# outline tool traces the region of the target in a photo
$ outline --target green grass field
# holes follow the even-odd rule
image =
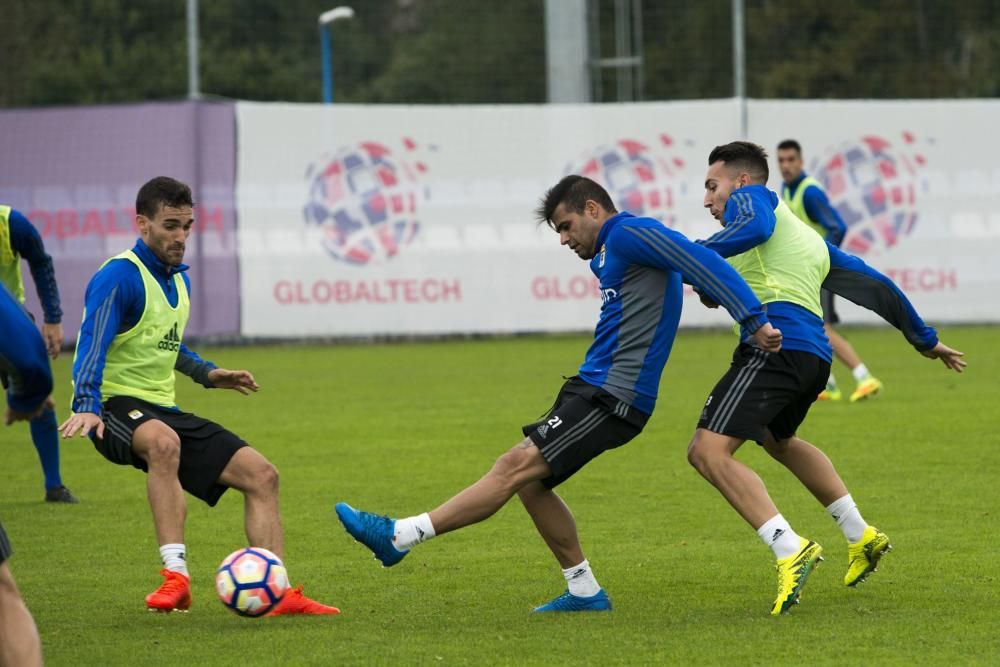
[[[397,567],[383,570],[336,522],[331,506],[341,499],[369,510],[404,516],[428,510],[479,477],[551,403],[565,375],[573,374],[590,340],[586,335],[398,344],[220,348],[201,350],[221,366],[252,369],[263,388],[255,397],[202,389],[179,377],[180,405],[226,425],[263,451],[280,469],[287,566],[309,595],[345,610],[337,617],[241,619],[224,609],[214,596],[213,569],[226,554],[244,544],[241,497],[232,491],[212,510],[190,497],[187,537],[195,603],[189,614],[156,615],[145,612],[143,597],[160,583],[158,556],[141,472],[107,463],[86,439],[63,443],[63,479],[84,502],[77,506],[45,506],[39,469],[26,424],[0,430],[3,474],[0,514],[13,543],[12,569],[39,627],[49,665],[620,664],[996,664],[1000,657],[1000,586],[994,562],[1000,551],[1000,431],[997,328],[944,328],[944,341],[966,352],[970,367],[962,376],[916,354],[894,330],[847,330],[851,341],[887,387],[883,395],[865,404],[817,404],[800,433],[830,454],[868,520],[889,533],[895,548],[869,582],[855,590],[843,587],[847,548],[835,524],[794,479],[751,443],[738,456],[758,471],[793,528],[825,545],[826,561],[811,578],[800,605],[783,618],[768,616],[775,585],[770,551],[686,461],[685,450],[705,396],[727,365],[734,339],[723,332],[682,332],[662,380],[659,408],[643,434],[629,445],[599,458],[559,490],[575,512],[587,555],[616,606],[611,614],[536,616],[528,611],[565,589],[559,569],[516,500],[488,521],[420,546]],[[55,365],[60,419],[67,414],[70,358],[61,358]],[[846,389],[850,372],[835,368]]]

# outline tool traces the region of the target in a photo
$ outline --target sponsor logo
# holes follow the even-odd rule
[[[785,531],[784,530],[779,528],[780,529],[776,529],[771,538],[772,543],[778,539]]]
[[[415,157],[417,145],[412,139],[402,139],[402,149],[395,152],[382,143],[367,141],[351,146],[341,147],[331,155],[326,155],[307,169],[308,199],[303,211],[305,224],[321,228],[323,235],[322,246],[332,259],[356,265],[392,259],[417,237],[420,227],[417,217],[418,204],[427,197],[425,188],[420,185],[420,178],[427,170],[426,164]]]
[[[848,228],[843,247],[848,252],[859,255],[874,254],[890,249],[912,233],[919,219],[917,203],[920,193],[927,189],[922,172],[927,160],[918,151],[917,140],[911,132],[903,132],[898,140],[879,136],[864,136],[857,140],[845,141],[811,162],[808,172],[823,184],[831,203],[840,213]]]
[[[606,304],[612,301],[618,297],[618,291],[612,288],[602,288],[601,293],[602,301]]]
[[[600,145],[586,151],[578,158],[570,163],[565,170],[565,174],[579,174],[590,178],[605,187],[620,210],[626,210],[636,215],[656,218],[671,227],[676,221],[675,207],[678,200],[686,194],[686,186],[680,174],[686,162],[676,154],[677,145],[673,137],[667,134],[661,134],[649,143],[630,138],[623,138],[613,143]]]
[[[181,341],[177,331],[177,323],[175,322],[171,329],[163,336],[162,340],[158,342],[157,347],[159,349],[170,351],[178,351]]]
[[[536,429],[539,435],[542,439],[546,439],[549,428],[549,424],[542,424]]]

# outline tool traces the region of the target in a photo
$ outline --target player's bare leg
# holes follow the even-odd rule
[[[863,362],[849,341],[842,336],[828,323],[824,323],[824,329],[827,336],[833,349],[835,356],[851,370]]]
[[[160,420],[150,420],[140,425],[133,434],[132,450],[148,464],[147,493],[157,538],[159,545],[184,542],[184,524],[186,517],[186,503],[178,475],[180,459],[180,440],[176,433]]]
[[[518,492],[519,497],[534,523],[538,531],[564,570],[584,561],[583,551],[580,544],[574,517],[568,506],[553,490],[546,487],[538,480],[524,486]]]
[[[244,494],[245,514],[245,530],[250,546],[258,546],[270,550],[284,560],[283,532],[279,510],[279,477],[277,469],[261,454],[250,447],[242,447],[233,455],[220,476],[219,483],[238,490]]]
[[[165,580],[158,589],[146,597],[147,610],[163,612],[186,611],[191,604],[189,576],[186,565],[186,548],[184,544],[184,524],[186,516],[186,503],[178,476],[180,460],[180,440],[176,433],[160,420],[150,420],[140,425],[133,433],[132,450],[148,464],[147,493],[164,568],[161,572]]]
[[[688,448],[688,460],[705,479],[718,489],[734,509],[756,530],[778,512],[759,476],[748,467],[733,457],[744,441],[737,438],[716,433],[702,428],[697,428]]]
[[[768,454],[794,474],[798,479],[814,496],[825,507],[842,497],[848,494],[848,490],[832,463],[825,453],[810,443],[796,436],[777,442],[769,432],[763,446]]]
[[[43,664],[39,635],[34,621],[29,611],[23,602],[7,563],[2,563],[0,567],[0,638],[0,667],[39,667]]]
[[[549,467],[535,444],[527,438],[502,455],[482,478],[429,513],[436,535],[443,534],[483,520],[493,515],[502,507],[526,484],[550,476]]]

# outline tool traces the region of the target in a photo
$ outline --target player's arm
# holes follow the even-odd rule
[[[33,418],[44,407],[52,391],[53,381],[44,341],[25,311],[5,288],[0,287],[0,320],[3,326],[3,334],[0,338],[0,375],[7,390],[7,405],[4,422],[9,425],[14,421]]]
[[[189,377],[194,381],[207,388],[216,388],[209,379],[210,372],[219,367],[210,361],[204,360],[196,353],[188,348],[185,344],[181,343],[175,364],[175,370]]]
[[[845,253],[827,241],[830,258],[830,271],[823,283],[824,288],[874,312],[901,331],[908,342],[924,356],[941,359],[947,367],[960,372],[967,365],[962,358],[963,353],[948,347],[939,341],[935,329],[925,323],[906,296],[891,279],[870,266],[858,257]]]
[[[826,231],[826,240],[834,246],[840,247],[847,232],[847,226],[840,214],[830,203],[825,192],[814,185],[807,188],[803,195],[803,202],[806,213],[811,220],[823,227]]]
[[[42,239],[37,230],[23,214],[12,209],[9,218],[10,241],[12,250],[22,256],[28,263],[44,313],[43,335],[49,354],[54,358],[58,356],[63,340],[61,321],[62,314],[59,293],[51,257],[46,253]]]
[[[734,190],[727,202],[723,217],[725,224],[724,228],[707,239],[696,242],[710,249],[723,257],[729,257],[743,253],[769,240],[775,230],[776,220],[774,209],[775,202],[770,201],[771,193],[765,188],[754,187]]]
[[[73,370],[74,393],[71,406],[73,413],[60,427],[63,437],[71,437],[79,432],[84,437],[96,428],[98,437],[103,437],[104,424],[102,418],[101,388],[108,349],[117,334],[134,326],[139,320],[145,305],[145,295],[138,269],[127,260],[113,260],[100,269],[88,285],[85,295],[85,310],[79,336]]]
[[[741,276],[717,253],[694,242],[678,232],[665,227],[656,228],[621,225],[612,233],[616,235],[616,249],[626,259],[635,263],[680,273],[684,280],[725,308],[735,320],[754,336],[765,350],[774,352],[780,349],[781,332],[771,326],[762,305]]]

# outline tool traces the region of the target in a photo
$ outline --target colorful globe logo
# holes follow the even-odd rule
[[[674,141],[665,133],[658,138],[659,148],[655,149],[642,142],[632,139],[622,139],[611,145],[602,145],[586,152],[567,167],[566,173],[583,175],[594,180],[607,189],[618,209],[628,211],[636,215],[656,218],[669,226],[675,223],[674,209],[678,198],[684,194],[685,188],[678,174],[684,165],[684,160],[670,154]]]
[[[331,157],[327,156],[310,166],[306,174],[309,184],[308,202],[303,210],[306,225],[319,227],[323,231],[322,246],[331,257],[351,264],[360,265],[391,259],[414,240],[419,230],[419,223],[416,217],[418,203],[425,197],[417,177],[427,169],[424,164],[394,157],[388,147],[376,142],[363,142],[355,146],[341,148]],[[411,152],[416,145],[410,140],[404,140],[404,149]]]
[[[861,255],[880,252],[891,248],[912,232],[918,220],[917,198],[923,186],[920,170],[926,162],[923,156],[914,152],[914,135],[904,132],[901,141],[894,144],[883,137],[867,136],[855,142],[845,142],[812,163],[809,171],[825,186],[831,204],[838,210],[849,228],[842,247],[848,252]]]

